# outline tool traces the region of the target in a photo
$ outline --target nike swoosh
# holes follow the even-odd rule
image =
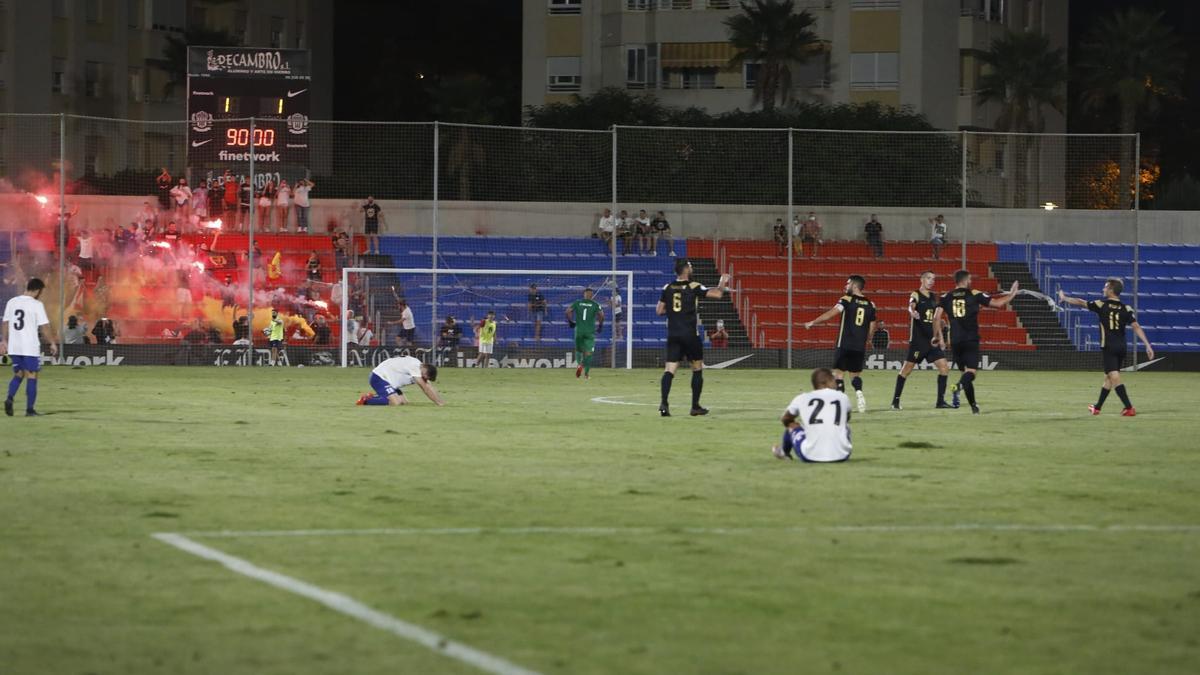
[[[199,141],[192,141],[191,145],[193,146],[191,147],[198,147],[203,145],[212,141],[214,139],[205,139],[207,140]]]
[[[717,364],[705,365],[705,369],[721,369],[729,367],[747,359],[751,358],[754,354],[749,354],[744,356],[725,361]]]
[[[304,89],[297,91],[294,92],[289,89],[287,92],[287,95],[290,99],[290,97],[294,97],[308,90],[309,89]]]
[[[1132,366],[1121,369],[1125,372],[1135,372],[1163,360],[1166,357],[1160,357],[1155,359],[1137,364],[1136,366]]]

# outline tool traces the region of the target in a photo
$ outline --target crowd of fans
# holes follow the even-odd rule
[[[627,210],[621,210],[619,216],[614,216],[610,208],[605,208],[598,224],[598,236],[614,256],[619,242],[621,246],[621,254],[626,255],[632,252],[642,254],[657,255],[657,245],[660,240],[667,244],[670,256],[676,256],[673,237],[670,224],[661,210],[657,211],[653,217],[648,216],[645,209],[639,210],[636,217],[631,217]]]

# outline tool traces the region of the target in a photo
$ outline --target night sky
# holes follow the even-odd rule
[[[335,5],[335,117],[339,119],[465,121],[505,124],[520,124],[521,4],[520,0],[393,1],[339,0]],[[1143,129],[1145,146],[1161,149],[1164,166],[1200,174],[1200,164],[1190,159],[1200,153],[1200,38],[1200,0],[1071,0],[1070,29],[1071,57],[1095,20],[1116,8],[1134,6],[1163,9],[1189,53],[1182,100],[1166,102],[1156,123]],[[1069,130],[1076,132],[1114,132],[1114,122],[1085,112],[1076,103],[1077,90],[1070,89]],[[472,106],[461,104],[464,98],[477,102]],[[461,80],[474,75],[465,85]]]

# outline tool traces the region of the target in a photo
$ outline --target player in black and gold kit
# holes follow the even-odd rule
[[[1092,415],[1099,415],[1109,392],[1115,389],[1124,406],[1121,416],[1135,416],[1136,412],[1120,379],[1120,370],[1124,362],[1127,348],[1125,331],[1126,327],[1132,327],[1137,337],[1143,342],[1148,359],[1154,359],[1154,351],[1144,331],[1138,323],[1131,307],[1119,300],[1124,285],[1119,279],[1111,278],[1106,281],[1103,291],[1103,299],[1090,302],[1068,296],[1060,290],[1059,297],[1061,302],[1086,308],[1097,314],[1099,319],[1103,368],[1105,379],[1097,403],[1088,407]]]
[[[703,343],[698,333],[697,314],[699,301],[703,298],[719,299],[723,296],[729,280],[728,275],[722,275],[717,289],[710,289],[690,279],[692,267],[689,261],[676,260],[674,268],[677,279],[663,287],[656,309],[657,316],[667,316],[668,330],[666,364],[661,383],[661,403],[659,409],[661,416],[669,418],[669,395],[674,375],[681,360],[686,357],[692,365],[692,404],[690,412],[692,416],[705,415],[709,412],[699,404],[703,383]]]
[[[835,306],[815,319],[805,324],[806,329],[825,321],[840,313],[841,317],[835,353],[834,372],[838,391],[844,391],[844,373],[850,373],[851,383],[856,393],[858,409],[860,413],[866,412],[866,401],[862,389],[861,374],[865,360],[865,352],[876,329],[876,309],[874,304],[862,294],[866,282],[862,276],[852,275],[847,279],[843,295]]]
[[[973,384],[979,364],[979,342],[978,313],[982,307],[1003,308],[1010,303],[1019,289],[1019,283],[1014,281],[1009,292],[994,296],[971,288],[972,274],[966,269],[955,272],[956,288],[942,297],[935,312],[932,345],[937,348],[942,346],[942,327],[948,316],[950,328],[949,338],[954,360],[963,375],[952,392],[952,407],[958,408],[960,392],[965,394],[973,414],[979,414]]]
[[[923,361],[934,364],[938,371],[936,408],[950,408],[945,399],[949,369],[943,350],[932,345],[933,329],[933,320],[940,299],[933,291],[936,276],[933,271],[925,271],[920,278],[920,288],[911,294],[908,303],[908,312],[911,318],[910,334],[906,360],[896,379],[892,409],[901,410],[900,400],[907,378],[914,368]]]

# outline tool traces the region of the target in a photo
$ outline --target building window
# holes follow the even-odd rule
[[[900,8],[900,0],[851,0],[850,5],[851,10],[871,11],[888,10],[895,10]]]
[[[85,0],[85,18],[88,23],[100,23],[102,18],[102,0]]]
[[[246,41],[245,37],[248,31],[248,27],[249,15],[247,10],[237,10],[235,14],[235,19],[232,32],[236,42],[244,45]]]
[[[687,68],[682,70],[682,89],[712,89],[716,88],[715,78],[717,69],[712,68]]]
[[[85,88],[84,95],[90,98],[99,98],[102,92],[101,85],[101,65],[99,62],[89,61],[85,63]]]
[[[653,8],[656,3],[656,0],[626,0],[626,9],[630,11],[646,11]]]
[[[296,20],[295,39],[295,48],[303,48],[305,41],[305,23],[301,20]]]
[[[66,0],[52,0],[52,16],[55,18],[67,18],[67,4]]]
[[[141,0],[127,0],[127,23],[129,28],[139,28],[141,25]]]
[[[965,17],[972,17],[991,22],[1004,23],[1006,15],[1006,0],[961,0],[961,15]]]
[[[280,17],[272,17],[270,25],[270,46],[274,48],[279,48],[283,46],[285,42],[285,20]]]
[[[547,59],[547,91],[556,93],[580,91],[582,81],[581,74],[581,59],[577,57],[552,57]]]
[[[899,54],[894,52],[866,53],[851,53],[851,90],[892,90],[898,88],[898,70]]]
[[[707,8],[715,10],[724,10],[733,9],[735,6],[735,0],[707,0]]]
[[[581,10],[582,0],[548,0],[548,13],[554,15],[561,15],[580,14]]]
[[[99,159],[101,140],[99,136],[93,135],[87,135],[84,140],[84,171],[85,175],[97,175],[99,172]]]
[[[151,27],[155,30],[174,32],[183,32],[187,22],[187,3],[183,0],[151,0],[152,5]]]
[[[744,87],[747,89],[754,89],[757,85],[758,78],[761,64],[756,62],[743,62],[743,69]]]
[[[66,64],[65,59],[59,58],[52,58],[52,74],[51,87],[52,93],[62,94],[65,93],[66,77],[65,78]]]
[[[142,102],[144,99],[144,78],[142,68],[129,68],[128,75],[128,81],[129,100],[132,102]]]
[[[658,45],[635,45],[626,47],[626,86],[630,89],[654,88],[657,84],[657,75],[659,59]]]
[[[208,24],[208,10],[204,7],[194,6],[191,10],[190,26],[201,28],[206,28]]]
[[[689,10],[693,8],[693,0],[659,0],[658,5],[658,9],[665,10]],[[650,0],[649,3],[653,9],[654,1]]]

